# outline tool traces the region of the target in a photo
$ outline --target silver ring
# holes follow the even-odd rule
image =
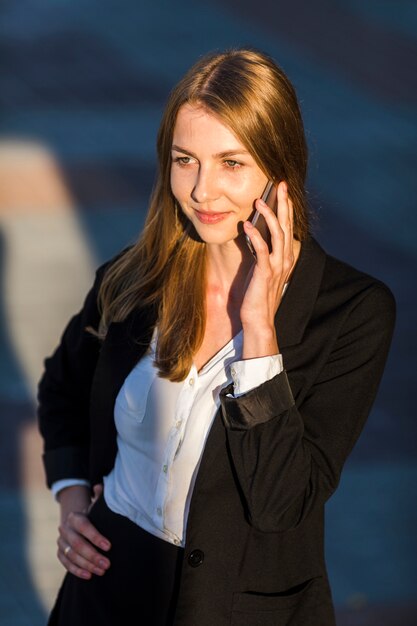
[[[71,547],[69,544],[64,550],[64,555],[67,557],[71,549]]]

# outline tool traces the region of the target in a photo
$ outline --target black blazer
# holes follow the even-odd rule
[[[221,404],[207,440],[191,501],[176,621],[178,626],[285,626],[333,626],[335,621],[324,559],[324,505],[338,485],[342,467],[363,426],[372,405],[384,367],[394,325],[395,307],[393,296],[384,284],[329,256],[311,237],[303,245],[293,276],[276,315],[276,329],[286,371],[237,399],[228,397],[229,387],[221,391]],[[113,412],[115,399],[124,379],[148,347],[155,321],[155,310],[134,313],[124,322],[111,325],[106,339],[102,344],[84,329],[98,326],[97,291],[106,267],[102,265],[81,312],[71,320],[54,355],[45,361],[45,372],[39,386],[39,421],[45,444],[44,460],[48,483],[67,477],[89,477],[94,484],[113,468],[117,448]]]

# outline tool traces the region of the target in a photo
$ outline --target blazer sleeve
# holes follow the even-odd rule
[[[87,295],[82,309],[70,320],[54,353],[44,361],[44,372],[38,387],[38,416],[39,428],[44,440],[44,451],[43,458],[48,486],[58,480],[68,478],[88,478],[88,462],[90,437],[89,430],[89,411],[90,389],[101,345],[101,341],[85,329],[90,326],[97,330],[100,318],[97,302],[99,287],[108,263],[97,270],[93,286]]]
[[[253,526],[262,531],[279,532],[294,528],[306,518],[313,507],[322,506],[337,487],[343,465],[361,431],[373,403],[386,361],[394,326],[395,304],[392,294],[383,284],[378,283],[371,287],[361,301],[349,314],[335,341],[327,361],[318,373],[300,406],[296,406],[285,371],[241,397],[229,397],[229,386],[221,391],[222,414],[226,429],[231,458],[247,507],[249,519]]]

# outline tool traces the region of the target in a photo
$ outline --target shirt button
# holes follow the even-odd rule
[[[157,507],[157,513],[160,517],[162,515],[162,511],[161,507]]]
[[[174,539],[174,544],[176,545],[180,545],[180,540],[178,539]]]
[[[190,378],[189,381],[189,385],[192,386],[194,385],[194,378]]]
[[[190,554],[188,558],[188,562],[190,566],[194,568],[198,567],[203,563],[204,559],[204,553],[203,551],[199,549],[194,549]]]
[[[168,470],[168,465],[164,465],[163,468],[163,472],[166,474]]]
[[[234,367],[231,368],[231,373],[234,378],[236,375],[236,371]]]
[[[175,425],[177,429],[180,428],[181,424],[182,424],[182,420],[177,420],[175,424]]]

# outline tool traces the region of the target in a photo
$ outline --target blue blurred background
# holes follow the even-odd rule
[[[396,294],[398,320],[390,356],[378,397],[362,435],[345,468],[341,485],[327,506],[327,560],[340,625],[408,626],[417,623],[416,458],[417,426],[415,403],[417,232],[416,206],[417,2],[410,0],[294,0],[286,2],[235,0],[209,2],[132,0],[2,0],[0,7],[0,601],[0,624],[10,626],[42,626],[64,572],[55,559],[57,508],[45,487],[40,460],[41,444],[35,423],[35,395],[44,357],[51,352],[69,316],[79,308],[97,266],[136,237],[141,228],[154,178],[156,129],[170,89],[198,56],[214,49],[246,45],[258,47],[274,57],[293,81],[300,99],[310,151],[309,198],[315,214],[314,235],[329,252],[384,280]]]

